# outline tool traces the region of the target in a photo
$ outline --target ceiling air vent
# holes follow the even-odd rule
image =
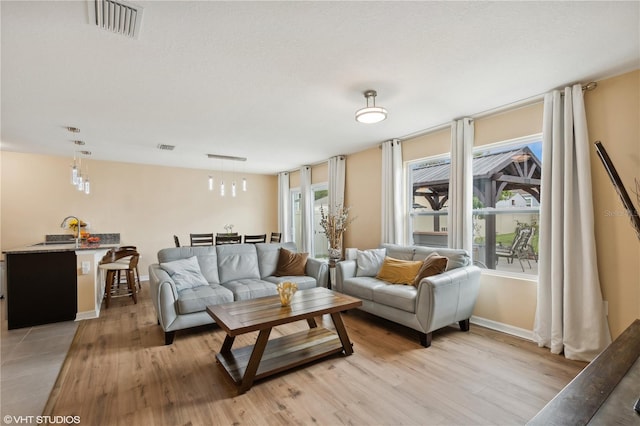
[[[174,145],[160,144],[159,145],[158,143],[157,148],[161,150],[165,150],[172,151],[175,147]]]
[[[100,28],[132,38],[138,38],[141,24],[143,8],[133,4],[118,0],[88,0],[89,6],[89,16],[91,24],[95,24]]]

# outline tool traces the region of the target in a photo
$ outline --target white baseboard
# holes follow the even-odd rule
[[[149,276],[147,275],[143,275],[141,276],[140,277],[140,281],[147,281],[149,280]]]
[[[533,331],[524,329],[506,324],[491,320],[479,317],[473,316],[469,319],[471,323],[501,332],[519,337],[533,342]]]
[[[97,318],[99,317],[99,313],[97,311],[93,310],[91,311],[86,311],[76,313],[76,317],[75,321],[79,321],[84,320]]]

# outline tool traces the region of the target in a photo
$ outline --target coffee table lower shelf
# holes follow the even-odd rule
[[[339,337],[335,332],[321,327],[317,327],[281,337],[268,341],[254,379],[260,379],[303,364],[343,351],[343,347]],[[216,359],[236,384],[241,384],[254,347],[252,345],[231,350],[230,352],[217,354]]]

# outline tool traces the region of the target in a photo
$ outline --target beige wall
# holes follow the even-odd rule
[[[228,196],[223,199],[206,189],[207,171],[109,162],[90,161],[93,194],[87,196],[75,191],[68,182],[70,158],[1,152],[1,248],[6,249],[42,241],[45,234],[60,233],[59,224],[63,217],[73,214],[92,224],[91,232],[120,232],[124,243],[137,245],[142,253],[141,273],[154,261],[158,250],[173,245],[172,236],[176,233],[185,244],[190,232],[222,232],[225,223],[233,223],[239,233],[266,233],[277,230],[277,176],[249,175],[249,191],[234,199]],[[640,244],[622,210],[622,206],[596,154],[592,151],[591,157],[594,192],[595,230],[601,284],[604,297],[609,302],[609,325],[614,338],[640,314]],[[629,193],[634,189],[634,178],[640,178],[640,70],[598,82],[598,89],[585,94],[590,140],[602,139]],[[347,156],[345,203],[357,218],[345,236],[345,247],[372,248],[380,244],[380,223],[381,149],[375,147]],[[475,315],[505,324],[531,330],[535,309],[535,282],[485,275]],[[530,135],[541,131],[542,103],[475,120],[476,144],[480,145]],[[449,151],[449,129],[403,141],[403,158],[407,161]],[[326,162],[312,168],[313,183],[327,181]],[[291,187],[299,186],[298,172],[292,172]]]
[[[605,212],[621,212],[622,206],[594,151],[591,156],[594,193],[595,229],[600,279],[605,300],[609,302],[609,326],[615,338],[636,318],[640,318],[640,245],[626,217],[621,215],[613,216]],[[585,94],[590,140],[602,139],[628,190],[634,189],[633,177],[640,178],[640,70],[598,82],[598,89]],[[373,248],[380,244],[380,149],[373,148],[347,157],[346,202],[358,217],[345,237],[346,247]],[[486,274],[482,277],[480,297],[473,315],[526,330],[532,330],[536,304],[536,282],[528,279],[516,279]],[[476,145],[482,145],[540,133],[542,128],[542,102],[474,120]],[[449,128],[409,140],[403,141],[403,159],[407,161],[448,152],[450,141]]]
[[[596,245],[600,280],[604,298],[608,303],[610,329],[614,337],[618,336],[633,320],[640,317],[640,241],[637,237],[610,180],[594,150],[591,154]],[[599,81],[597,89],[584,95],[590,142],[601,140],[636,207],[640,212],[640,202],[632,192],[635,188],[634,178],[640,180],[640,70],[610,79]]]
[[[228,194],[223,199],[217,191],[209,192],[206,184],[209,171],[89,160],[92,193],[88,195],[76,191],[69,182],[70,158],[7,152],[1,152],[1,248],[5,250],[43,241],[46,234],[71,233],[60,228],[61,220],[68,215],[74,215],[90,224],[89,232],[98,233],[120,232],[122,243],[136,245],[141,254],[140,273],[147,276],[148,265],[157,260],[156,253],[162,248],[173,246],[173,234],[178,235],[182,244],[189,245],[189,233],[210,232],[224,232],[224,224],[234,224],[234,230],[242,234],[270,233],[277,230],[277,176],[247,174],[248,192],[239,191],[235,199]],[[225,172],[225,181],[230,182],[231,174]]]
[[[379,247],[380,241],[381,223],[380,219],[381,203],[380,193],[381,183],[381,149],[375,147],[346,157],[345,188],[345,205],[351,207],[350,213],[354,219],[344,236],[343,246],[346,248],[355,247],[362,249]]]

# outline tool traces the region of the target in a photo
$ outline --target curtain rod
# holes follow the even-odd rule
[[[328,159],[307,164],[302,165],[299,167],[295,169],[282,171],[277,173],[292,173],[300,170],[300,167],[308,166],[313,167],[322,164],[327,163],[330,158],[337,157],[343,160],[346,158],[346,155],[340,154],[341,155],[336,155],[328,158]]]
[[[542,101],[546,93],[542,93],[498,107],[494,108],[470,115],[469,117],[475,120],[476,119],[500,113],[509,110],[528,106]],[[399,138],[401,140],[410,139],[443,130],[451,126],[451,122],[448,122],[406,135]],[[591,91],[597,89],[597,82],[593,81],[581,86],[583,91]]]

